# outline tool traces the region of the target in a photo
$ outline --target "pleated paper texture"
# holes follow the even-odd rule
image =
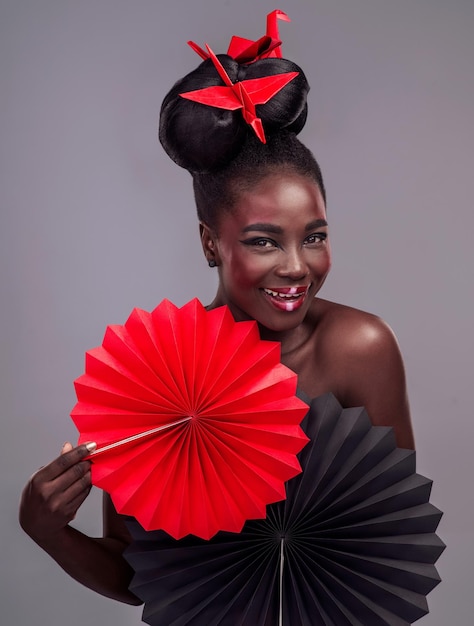
[[[177,539],[190,533],[208,539],[219,530],[239,532],[246,520],[265,517],[266,505],[285,498],[285,481],[302,471],[296,455],[308,441],[299,425],[309,407],[296,396],[296,375],[280,363],[280,343],[260,340],[256,322],[235,322],[227,306],[208,311],[195,298],[180,309],[165,299],[151,314],[136,308],[124,325],[108,326],[102,345],[87,352],[85,373],[74,382],[78,401],[71,414],[80,433],[79,442],[96,441],[99,447],[92,455],[92,482],[110,494],[118,512],[133,516],[147,529],[162,529]]]
[[[217,625],[254,626],[396,626],[411,624],[428,612],[426,596],[440,581],[434,564],[445,547],[435,533],[442,513],[429,502],[431,481],[415,472],[415,452],[397,448],[392,428],[373,427],[364,409],[342,409],[334,397],[329,394],[314,400],[302,426],[311,440],[299,455],[304,472],[288,482],[286,500],[269,506],[266,520],[248,521],[240,534],[220,532],[208,542],[190,537],[177,542],[162,532],[146,532],[132,519],[127,523],[134,539],[124,556],[136,571],[130,589],[145,602],[143,620],[152,626]]]

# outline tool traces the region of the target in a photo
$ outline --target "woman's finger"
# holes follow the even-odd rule
[[[89,493],[92,487],[90,467],[88,468],[81,477],[79,477],[65,489],[61,492],[58,491],[58,495],[60,493],[61,500],[67,505],[71,505],[76,499],[84,494],[84,499]]]
[[[72,521],[75,517],[78,510],[89,494],[92,486],[92,483],[87,487],[78,492],[74,498],[70,501],[67,507],[67,510],[69,514],[69,521]]]
[[[84,459],[96,448],[96,444],[92,442],[84,444],[82,444],[68,451],[63,452],[53,461],[39,470],[35,475],[36,481],[47,482],[52,481],[67,471],[76,464],[80,462]]]
[[[65,442],[61,450],[61,455],[72,450],[73,448],[72,444],[69,442]]]

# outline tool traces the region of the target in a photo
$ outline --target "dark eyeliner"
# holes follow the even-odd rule
[[[269,243],[275,246],[277,246],[276,242],[273,240],[269,238],[265,237],[256,237],[252,238],[243,240],[240,240],[240,243],[242,243],[246,245],[259,247],[258,244],[260,242],[264,242]]]
[[[314,239],[323,242],[321,241],[326,241],[328,237],[328,234],[324,232],[316,232],[309,235],[305,238],[305,241],[311,238],[316,238]]]

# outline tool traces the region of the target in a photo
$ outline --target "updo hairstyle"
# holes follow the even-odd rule
[[[220,213],[231,211],[241,192],[251,189],[269,174],[286,171],[296,173],[313,180],[319,187],[325,200],[325,191],[320,168],[311,152],[296,137],[303,127],[307,116],[307,105],[306,101],[309,85],[303,72],[297,65],[288,60],[280,58],[261,59],[248,65],[241,65],[228,55],[217,56],[233,83],[245,80],[289,72],[299,73],[264,105],[256,105],[256,114],[262,121],[267,143],[261,142],[244,119],[241,110],[230,111],[203,104],[181,97],[182,93],[224,84],[210,58],[206,60],[174,85],[163,101],[160,114],[159,137],[164,149],[173,161],[190,172],[193,178],[193,184],[198,218],[216,230]]]

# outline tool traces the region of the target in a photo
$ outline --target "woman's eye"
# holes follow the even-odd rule
[[[272,240],[267,238],[251,238],[253,239],[246,240],[242,243],[252,246],[264,248],[268,248],[275,247],[276,243]]]
[[[311,245],[323,243],[326,241],[327,237],[327,233],[314,233],[310,235],[305,239],[305,244],[307,245]]]

